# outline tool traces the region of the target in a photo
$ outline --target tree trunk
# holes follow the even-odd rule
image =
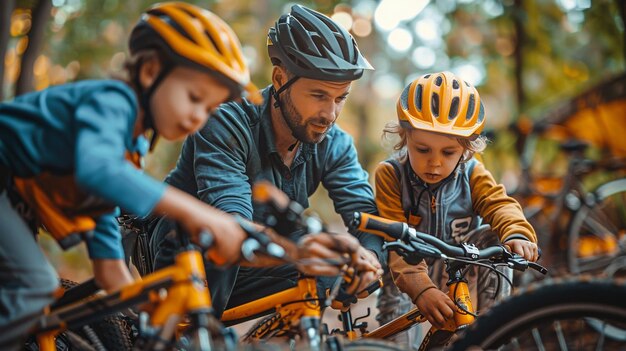
[[[15,95],[17,96],[34,90],[33,79],[33,74],[34,64],[40,53],[52,5],[51,0],[40,0],[34,8],[32,14],[32,25],[30,30],[28,46],[25,51],[22,57],[20,74],[16,83],[16,88]]]
[[[622,22],[624,24],[624,28],[626,28],[626,0],[616,0],[619,12],[621,16]],[[623,40],[624,60],[626,60],[626,29],[625,31],[622,40]]]
[[[0,101],[4,100],[4,74],[5,70],[4,59],[6,55],[7,50],[10,37],[11,15],[13,10],[15,6],[15,0],[4,0],[0,2]]]
[[[524,20],[524,10],[522,0],[514,0],[512,17],[514,22],[515,34],[515,40],[514,57],[515,63],[514,72],[516,91],[517,112],[519,116],[525,109],[525,95],[523,85],[523,48],[525,39]]]

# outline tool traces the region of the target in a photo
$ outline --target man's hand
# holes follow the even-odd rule
[[[335,275],[340,274],[341,270],[345,264],[350,263],[350,266],[360,271],[366,271],[377,272],[381,269],[379,263],[374,254],[364,249],[359,243],[357,239],[350,235],[344,234],[338,234],[319,233],[306,235],[298,241],[297,260],[302,262],[298,264],[298,269],[306,274],[317,275]]]
[[[536,262],[538,258],[538,248],[536,244],[532,242],[526,240],[520,239],[513,239],[505,242],[505,246],[509,247],[510,251],[518,254],[523,257],[527,260],[532,262]]]
[[[355,262],[352,263],[352,268],[356,269],[357,274],[354,279],[346,290],[347,294],[357,294],[365,289],[373,283],[381,278],[383,273],[382,267],[375,254],[361,246],[360,245],[357,253]]]
[[[349,270],[356,273],[347,291],[350,295],[361,291],[381,277],[383,272],[380,264],[374,254],[361,246],[356,238],[350,235],[342,234],[336,234],[318,233],[304,236],[298,243],[298,261],[297,268],[302,272],[309,275],[316,275],[329,276],[342,274],[342,271]],[[345,266],[349,263],[349,267]]]
[[[434,288],[429,288],[421,293],[415,302],[420,312],[433,326],[440,329],[444,327],[446,320],[453,318],[455,306],[453,301],[444,293],[440,289]]]
[[[356,238],[345,236],[347,235],[335,235],[323,233],[305,235],[298,241],[296,263],[298,270],[307,275],[322,276],[328,276],[339,275],[343,266],[349,262],[351,254],[356,252],[360,246]]]

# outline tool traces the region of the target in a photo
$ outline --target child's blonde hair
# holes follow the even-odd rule
[[[395,134],[401,139],[393,146],[393,150],[397,152],[397,157],[404,162],[407,156],[407,152],[406,148],[407,142],[407,129],[403,127],[397,122],[388,122],[385,126],[383,130],[382,138],[388,140],[392,139]],[[468,162],[474,155],[474,154],[483,152],[486,148],[489,139],[482,135],[478,135],[474,137],[455,137],[458,142],[464,149],[463,157],[461,162]]]

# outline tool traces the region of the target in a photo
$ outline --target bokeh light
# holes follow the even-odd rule
[[[482,68],[475,64],[468,62],[462,63],[455,67],[451,68],[451,71],[469,83],[475,86],[479,86],[483,81],[485,77],[485,74]]]
[[[397,98],[402,88],[401,80],[393,74],[386,73],[374,77],[373,85],[373,89],[375,93],[378,97],[382,99],[393,100]]]
[[[389,34],[387,38],[387,42],[392,49],[398,52],[403,53],[409,50],[413,43],[413,38],[411,34],[407,29],[403,28],[394,28]]]
[[[335,12],[331,17],[332,19],[341,25],[341,26],[347,30],[351,29],[353,25],[353,19],[351,15],[349,13],[345,12]]]
[[[371,34],[372,30],[372,26],[370,21],[366,19],[362,18],[356,18],[352,26],[352,30],[355,35],[361,37],[366,37]]]
[[[436,42],[441,41],[441,34],[440,30],[439,23],[431,18],[425,18],[415,22],[414,29],[415,34],[421,39],[426,42]]]
[[[436,54],[432,48],[425,46],[419,46],[413,50],[411,58],[414,65],[421,69],[427,69],[432,68],[436,61]]]

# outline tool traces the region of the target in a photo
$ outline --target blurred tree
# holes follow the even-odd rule
[[[510,0],[412,0],[408,2],[393,0],[307,0],[300,3],[343,20],[352,31],[362,51],[377,69],[355,84],[339,123],[355,137],[360,158],[367,169],[385,155],[378,142],[383,123],[395,119],[394,103],[404,85],[417,75],[437,70],[452,70],[476,83],[487,106],[489,127],[501,129],[521,116],[537,118],[556,102],[569,97],[624,69],[624,24],[622,15],[626,10],[625,0],[552,0],[532,1]],[[6,58],[0,70],[0,97],[11,97],[17,93],[84,78],[101,78],[120,71],[126,56],[126,38],[141,12],[158,0],[1,0],[0,5],[0,57]],[[190,0],[188,1],[210,9],[225,19],[240,37],[252,68],[253,79],[260,87],[270,82],[271,67],[266,53],[265,33],[281,14],[289,10],[290,2],[286,0],[242,0],[238,1]],[[148,160],[148,171],[159,179],[173,167],[180,145],[162,143]],[[515,138],[505,136],[492,146],[498,161],[508,158],[506,150]],[[494,165],[496,169],[510,166],[510,159]]]
[[[15,6],[15,0],[6,0],[0,2],[0,58],[2,58],[0,61],[0,101],[2,101],[4,96],[4,74],[5,70],[4,59],[2,59],[6,57],[6,54],[10,37],[11,19],[11,14]]]
[[[15,92],[16,96],[34,90],[33,80],[35,61],[40,54],[46,32],[45,31],[49,19],[52,6],[51,0],[38,0],[32,9],[32,15],[29,35],[28,36],[28,44],[21,58],[20,69],[20,73],[16,83]]]

